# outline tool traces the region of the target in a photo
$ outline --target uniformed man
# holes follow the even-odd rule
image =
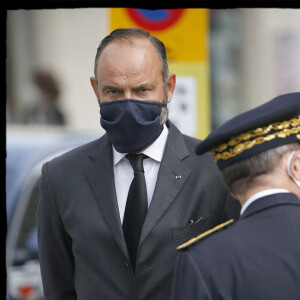
[[[260,106],[235,117],[213,132],[197,147],[196,152],[200,155],[210,150],[221,172],[225,184],[234,197],[238,199],[242,206],[240,219],[236,222],[228,222],[193,239],[178,247],[173,284],[173,300],[189,299],[214,300],[218,299],[235,300],[300,300],[300,131],[300,93],[291,93],[279,96]]]

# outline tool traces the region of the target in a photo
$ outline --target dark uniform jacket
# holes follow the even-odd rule
[[[177,246],[195,235],[205,231],[232,217],[238,217],[240,206],[225,191],[218,176],[218,172],[210,154],[198,156],[193,152],[199,141],[181,134],[177,128],[169,122],[169,135],[159,171],[153,198],[142,230],[137,259],[135,275],[129,264],[129,259],[121,225],[115,189],[113,166],[112,147],[106,134],[97,140],[69,152],[43,165],[40,189],[40,199],[37,215],[39,250],[44,292],[48,300],[66,300],[70,299],[93,300],[165,300],[171,297],[173,269]]]
[[[198,300],[294,300],[300,300],[300,199],[293,193],[279,193],[261,198],[252,203],[246,210],[238,222],[218,232],[213,233],[206,238],[180,251],[176,260],[176,267],[173,286],[173,300]]]

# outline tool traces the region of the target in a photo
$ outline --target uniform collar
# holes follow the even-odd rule
[[[240,214],[242,215],[245,211],[249,205],[258,199],[263,197],[266,196],[275,194],[280,193],[289,193],[289,191],[284,189],[266,189],[251,196],[244,204],[241,209]]]
[[[282,192],[278,193],[271,194],[273,193],[271,193],[262,197],[260,197],[258,201],[254,201],[250,204],[249,205],[240,218],[244,218],[263,210],[276,206],[281,205],[293,205],[300,206],[300,200],[297,196],[296,194],[288,192]]]

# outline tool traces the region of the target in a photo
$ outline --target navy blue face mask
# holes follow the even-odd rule
[[[166,103],[151,102],[129,99],[118,100],[100,104],[100,113],[101,117],[100,121],[101,125],[106,131],[111,142],[117,151],[121,153],[127,153],[136,152],[148,146],[158,138],[162,131],[163,127],[160,123],[161,106],[166,106]]]

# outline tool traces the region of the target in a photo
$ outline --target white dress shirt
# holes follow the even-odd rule
[[[266,189],[251,196],[244,204],[241,209],[240,214],[242,215],[245,211],[249,205],[258,199],[263,197],[266,196],[279,193],[289,193],[289,191],[284,189]]]
[[[162,158],[167,140],[168,134],[168,129],[165,124],[163,130],[160,135],[150,147],[141,152],[149,157],[149,158],[143,160],[144,169],[145,173],[145,178],[147,189],[148,207],[150,205],[154,191],[157,179],[159,169]],[[113,160],[114,168],[115,186],[117,198],[121,222],[122,224],[124,215],[125,209],[129,188],[134,176],[133,170],[127,158],[125,157],[127,153],[118,153],[113,146]]]

